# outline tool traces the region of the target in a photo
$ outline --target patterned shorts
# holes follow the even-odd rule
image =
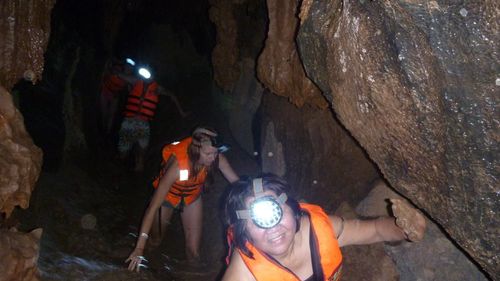
[[[130,118],[126,117],[123,121],[119,132],[119,136],[118,149],[120,153],[124,153],[130,151],[135,143],[137,142],[141,148],[145,149],[148,146],[150,137],[150,129],[149,122],[140,119],[134,118]]]

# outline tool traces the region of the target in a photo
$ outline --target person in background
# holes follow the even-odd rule
[[[130,262],[127,269],[139,271],[144,259],[143,254],[151,229],[156,228],[151,234],[156,235],[157,245],[161,240],[174,210],[179,210],[184,231],[187,262],[195,265],[199,263],[200,255],[199,251],[202,232],[202,218],[203,214],[202,191],[207,181],[216,169],[220,170],[223,176],[231,183],[236,182],[239,178],[222,152],[228,149],[219,139],[216,131],[206,127],[200,127],[195,129],[191,136],[180,141],[165,146],[162,151],[163,165],[153,184],[156,189],[144,215],[135,247],[126,262]],[[174,243],[178,241],[174,236],[169,239]]]
[[[118,107],[120,95],[127,94],[130,89],[131,84],[126,80],[121,77],[121,75],[132,75],[133,71],[133,65],[114,59],[107,63],[105,74],[103,76],[101,84],[100,103],[101,121],[101,125],[104,136],[110,140],[113,134],[112,130],[114,126],[116,114]]]
[[[132,89],[128,95],[124,110],[124,118],[121,124],[119,132],[118,151],[122,160],[124,161],[137,143],[137,146],[134,152],[135,171],[139,172],[143,170],[145,153],[149,145],[150,137],[150,123],[153,119],[155,115],[159,101],[159,95],[168,96],[174,102],[180,114],[183,118],[188,115],[181,107],[179,102],[173,93],[166,90],[155,81],[152,75],[151,70],[146,67],[140,67],[138,70],[138,78],[130,75],[121,75],[119,76],[133,85]]]
[[[222,281],[269,280],[275,281],[284,280],[304,280],[308,281],[325,280],[340,280],[343,259],[340,248],[349,245],[367,244],[385,241],[397,241],[401,240],[418,241],[422,239],[426,228],[426,222],[422,214],[400,199],[391,199],[392,207],[395,217],[382,217],[370,220],[345,220],[341,217],[326,214],[320,206],[298,202],[287,194],[289,187],[286,181],[274,175],[266,174],[260,178],[238,181],[231,186],[225,205],[225,219],[229,226],[228,234],[231,256],[226,260],[229,264],[223,277]]]

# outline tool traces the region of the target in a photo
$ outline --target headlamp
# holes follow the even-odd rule
[[[222,138],[218,136],[214,137],[211,137],[211,142],[213,147],[217,148],[218,152],[221,153],[227,152],[231,147],[230,145],[223,143]]]
[[[210,140],[203,141],[202,140],[201,145],[207,145],[215,147],[218,151],[219,153],[223,153],[228,151],[231,147],[231,146],[223,142],[222,138],[216,133],[207,129],[203,128],[197,128],[193,133],[193,135],[198,134],[204,134],[208,136]]]
[[[253,184],[254,192],[256,199],[250,204],[250,208],[247,210],[237,210],[236,213],[238,219],[251,219],[255,225],[261,228],[266,229],[271,228],[279,224],[283,216],[283,210],[281,206],[287,200],[287,196],[283,193],[277,198],[269,195],[267,196],[262,196],[263,193],[262,188],[262,179],[261,178],[257,179],[254,179]]]
[[[143,67],[140,67],[138,71],[139,75],[140,75],[146,79],[152,78],[151,77],[151,72],[147,69]]]
[[[134,60],[130,58],[126,58],[126,63],[127,63],[132,66],[135,66],[135,61]]]

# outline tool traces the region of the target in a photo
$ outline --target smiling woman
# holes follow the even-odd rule
[[[318,206],[298,202],[286,194],[289,187],[286,181],[274,175],[268,174],[259,179],[240,181],[233,184],[227,198],[225,208],[226,221],[229,225],[228,237],[235,250],[222,280],[330,280],[340,280],[342,269],[342,255],[339,247],[355,244],[368,244],[377,242],[407,239],[414,241],[422,239],[426,226],[425,218],[418,211],[408,206],[402,201],[393,201],[393,209],[396,211],[402,208],[406,208],[411,211],[406,212],[404,220],[408,223],[401,228],[396,224],[395,218],[380,218],[368,221],[348,220],[335,216],[329,216]],[[273,208],[263,208],[271,205]],[[268,225],[262,221],[272,223]]]

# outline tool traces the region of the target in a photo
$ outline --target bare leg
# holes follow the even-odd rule
[[[118,142],[117,147],[119,153],[119,157],[121,161],[125,161],[132,147],[131,146],[127,137],[126,137],[128,134],[128,130],[126,125],[126,121],[124,120],[120,126],[119,134],[119,138]]]
[[[151,231],[151,235],[149,243],[152,247],[156,247],[160,245],[165,235],[167,227],[170,223],[170,220],[174,210],[172,208],[161,206],[158,212],[156,212],[154,220],[152,226]],[[161,216],[160,214],[161,211]]]
[[[185,238],[186,246],[186,256],[189,261],[194,261],[198,260],[200,256],[199,252],[202,230],[202,218],[203,214],[202,209],[203,206],[201,197],[196,200],[196,201],[185,207],[181,215]]]

